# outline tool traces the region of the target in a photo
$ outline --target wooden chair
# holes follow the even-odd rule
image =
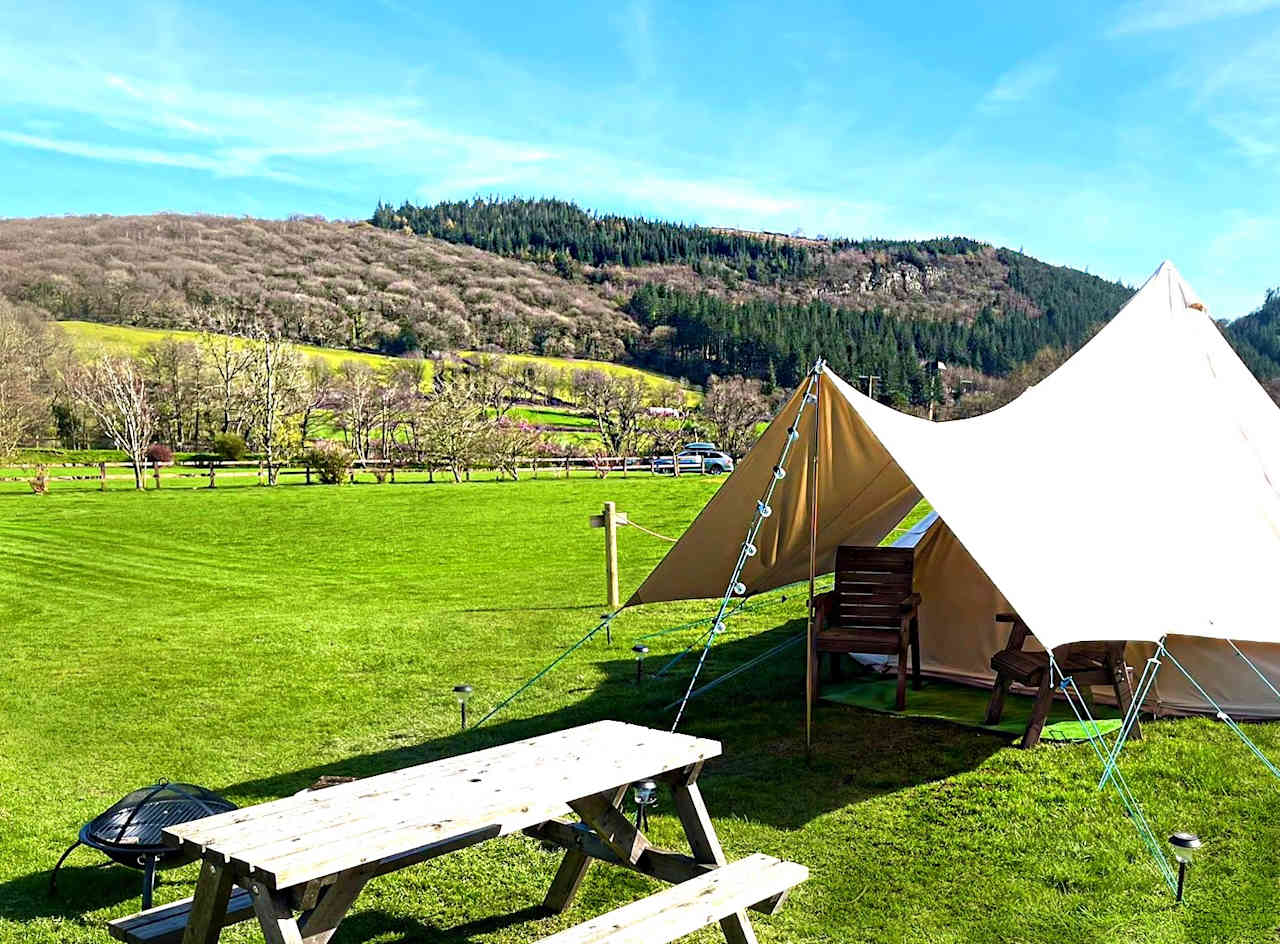
[[[839,677],[839,655],[849,653],[898,655],[896,709],[905,709],[908,652],[911,656],[913,688],[920,688],[920,658],[918,634],[918,608],[921,597],[913,591],[914,550],[907,548],[841,546],[836,551],[834,590],[816,598],[814,649],[810,656],[815,663],[814,679],[818,678],[818,660],[822,652],[832,654],[834,676]]]
[[[995,620],[1014,624],[1006,647],[992,657],[990,665],[997,674],[984,723],[996,725],[1002,716],[1005,698],[1013,681],[1037,690],[1036,699],[1020,745],[1025,750],[1038,744],[1053,698],[1053,685],[1047,652],[1022,650],[1030,630],[1015,613],[999,613]],[[1109,685],[1113,686],[1122,715],[1127,713],[1133,698],[1130,667],[1126,664],[1124,654],[1126,643],[1122,641],[1069,643],[1054,650],[1055,660],[1064,674],[1071,677],[1093,714],[1092,685]],[[1140,724],[1135,720],[1130,738],[1141,739]]]

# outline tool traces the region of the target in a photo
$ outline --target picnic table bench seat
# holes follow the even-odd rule
[[[189,897],[169,904],[110,921],[108,927],[111,937],[129,944],[180,944],[189,920],[194,898]],[[222,925],[223,928],[254,918],[254,906],[249,891],[237,890],[230,897]]]
[[[758,853],[715,869],[543,939],[539,944],[667,944],[766,900],[779,899],[792,888],[808,878],[808,870],[804,866]]]

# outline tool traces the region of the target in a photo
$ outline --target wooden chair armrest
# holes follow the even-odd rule
[[[1016,613],[1005,612],[996,614],[995,618],[997,622],[1013,623],[1004,651],[1022,651],[1026,638],[1030,631],[1026,625]]]

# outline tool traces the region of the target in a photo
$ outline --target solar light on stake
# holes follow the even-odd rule
[[[467,703],[473,691],[472,686],[465,684],[454,686],[453,691],[460,707],[461,730],[465,731],[467,723]]]
[[[1168,838],[1179,866],[1176,899],[1178,903],[1183,902],[1185,874],[1192,862],[1195,850],[1202,848],[1202,842],[1195,834],[1186,832],[1176,832]]]
[[[643,662],[645,657],[649,651],[649,647],[642,644],[637,644],[631,648],[636,656],[636,681],[638,685],[643,682]]]
[[[648,809],[657,803],[657,784],[652,780],[646,780],[633,784],[633,799],[636,806],[636,829],[642,831],[648,828]]]

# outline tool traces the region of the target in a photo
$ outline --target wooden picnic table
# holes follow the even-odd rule
[[[125,941],[216,944],[223,926],[257,917],[268,944],[326,944],[370,878],[518,831],[566,850],[543,904],[553,912],[563,911],[572,900],[590,864],[597,859],[680,885],[644,900],[671,911],[710,907],[706,896],[718,891],[723,912],[707,912],[703,923],[719,922],[730,944],[750,944],[756,940],[744,908],[774,913],[790,887],[805,877],[803,867],[756,855],[737,864],[742,881],[730,883],[724,855],[696,783],[704,761],[721,753],[719,742],[612,721],[603,721],[228,812],[166,829],[165,840],[203,860],[193,899],[112,922],[112,934]],[[646,778],[668,783],[693,855],[658,849],[619,809],[631,784]],[[636,921],[656,919],[635,906]],[[629,937],[581,937],[581,940],[633,940]],[[562,818],[573,812],[579,822]]]

